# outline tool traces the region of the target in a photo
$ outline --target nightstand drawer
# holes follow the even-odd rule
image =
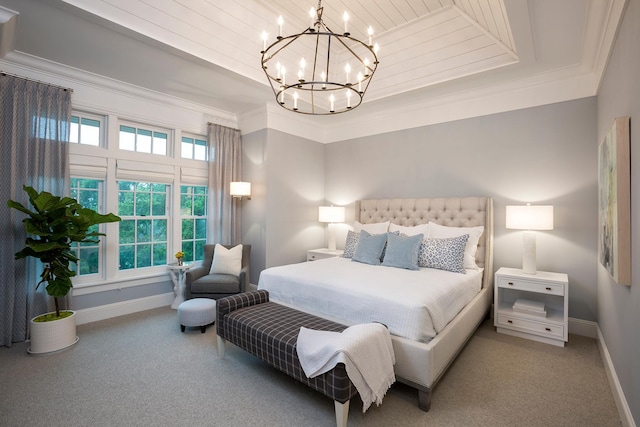
[[[564,295],[565,286],[561,284],[547,283],[538,282],[509,277],[499,277],[497,280],[498,287],[521,290],[540,293],[556,295]]]
[[[342,256],[344,252],[343,250],[331,250],[324,248],[318,249],[307,250],[307,261],[314,261],[329,258]]]
[[[513,329],[517,328],[524,332],[535,333],[541,335],[563,338],[564,336],[564,329],[562,325],[557,325],[520,318],[512,315],[498,314],[498,318],[497,322],[498,326],[502,326]]]

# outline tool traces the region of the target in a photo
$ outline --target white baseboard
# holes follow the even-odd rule
[[[596,322],[579,319],[573,318],[568,318],[569,329],[569,333],[587,337],[597,339],[597,324]]]
[[[597,338],[597,342],[608,380],[610,385],[614,400],[618,409],[622,424],[625,427],[636,427],[636,425],[632,415],[623,391],[618,379],[616,372],[601,331],[598,324],[596,324]]]
[[[175,293],[171,292],[162,294],[110,304],[84,309],[76,310],[76,324],[83,324],[120,316],[137,312],[171,305],[175,297]]]

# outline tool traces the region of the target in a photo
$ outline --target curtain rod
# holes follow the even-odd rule
[[[11,73],[6,72],[4,71],[0,71],[1,76],[9,76],[24,80],[46,85],[52,87],[64,90],[65,91],[69,91],[73,94],[73,89],[57,85],[42,81],[29,78]]]
[[[215,125],[219,126],[236,131],[240,131],[240,129],[238,129],[231,127],[222,125],[217,123],[211,122],[207,122],[207,125]]]

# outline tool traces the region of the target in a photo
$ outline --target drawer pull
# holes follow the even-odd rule
[[[547,327],[545,327],[545,330],[549,332],[551,332],[551,328]]]
[[[508,282],[508,285],[512,286],[515,284],[512,282]]]
[[[514,322],[511,320],[507,320],[508,323],[512,324]]]
[[[549,287],[544,288],[548,291],[552,291],[552,289],[553,288]]]

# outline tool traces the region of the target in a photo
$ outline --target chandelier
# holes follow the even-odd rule
[[[378,64],[377,54],[379,45],[372,43],[373,33],[372,27],[368,27],[368,44],[353,37],[348,30],[349,15],[345,11],[343,16],[344,28],[343,33],[335,33],[326,26],[322,19],[323,9],[319,0],[317,8],[312,8],[309,12],[310,26],[301,33],[283,37],[282,32],[284,22],[281,15],[278,19],[278,34],[274,43],[267,45],[269,35],[263,31],[262,66],[271,86],[278,104],[288,110],[303,114],[318,115],[328,115],[350,111],[360,105]]]

